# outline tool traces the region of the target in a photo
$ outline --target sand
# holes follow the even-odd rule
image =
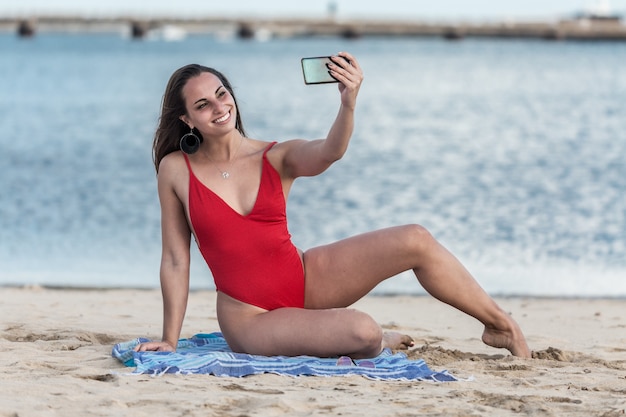
[[[1,305],[0,350],[0,416],[327,416],[509,416],[528,415],[551,416],[625,416],[626,405],[626,300],[581,299],[505,298],[497,300],[521,325],[534,352],[535,359],[512,358],[506,351],[487,347],[480,340],[482,325],[429,297],[367,297],[355,306],[371,314],[386,328],[405,332],[416,339],[416,346],[408,352],[410,357],[425,359],[431,368],[448,370],[462,380],[448,383],[416,382],[380,382],[358,377],[288,377],[268,374],[241,378],[169,375],[158,377],[132,375],[110,355],[113,344],[142,336],[160,338],[161,300],[159,291],[123,289],[105,290],[27,288],[0,288]],[[215,294],[211,291],[198,291],[191,294],[182,337],[218,330],[214,306]]]

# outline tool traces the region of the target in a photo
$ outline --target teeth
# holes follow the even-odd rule
[[[214,122],[219,123],[226,121],[230,116],[230,113],[226,113],[225,115],[219,118],[214,120]]]

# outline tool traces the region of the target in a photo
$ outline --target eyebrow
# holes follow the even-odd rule
[[[194,105],[202,101],[209,101],[205,98],[201,98],[195,102],[194,101]],[[222,85],[220,85],[215,91],[216,94],[221,88],[226,88]]]

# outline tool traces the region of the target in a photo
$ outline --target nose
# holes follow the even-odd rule
[[[214,107],[214,113],[218,115],[222,115],[225,111],[225,106],[223,102],[217,101]]]

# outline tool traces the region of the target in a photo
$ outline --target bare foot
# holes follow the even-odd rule
[[[405,335],[395,332],[383,332],[382,348],[389,348],[393,350],[405,350],[414,345],[413,339],[407,335]]]
[[[498,326],[486,326],[482,336],[482,339],[484,343],[490,346],[498,348],[505,348],[510,351],[512,355],[524,358],[531,358],[531,353],[521,330],[518,325],[509,315],[505,313],[503,318],[503,322]]]

